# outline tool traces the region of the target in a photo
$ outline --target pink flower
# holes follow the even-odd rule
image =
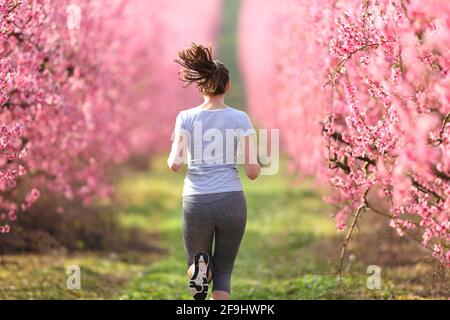
[[[39,190],[49,190],[51,194],[60,195],[87,204],[102,197],[111,196],[111,179],[108,174],[115,166],[124,164],[132,155],[145,156],[167,149],[175,116],[181,108],[196,101],[196,91],[184,91],[177,78],[178,67],[171,62],[176,51],[194,41],[205,43],[215,39],[221,4],[221,0],[199,0],[192,3],[175,1],[121,0],[80,1],[76,0],[43,1],[39,0],[19,1],[0,1],[0,193],[0,208],[9,213],[13,204],[27,210],[39,197]],[[37,188],[30,190],[22,203],[17,203],[17,197],[9,196],[22,186],[25,180]],[[73,21],[73,11],[81,13],[81,24],[75,28],[68,28],[68,19]],[[16,219],[14,207],[14,214],[9,214],[11,221]],[[202,16],[202,19],[190,19],[194,15]]]
[[[434,251],[434,256],[445,264],[449,264],[450,237],[447,223],[450,217],[450,120],[448,120],[450,95],[449,85],[450,53],[450,7],[447,0],[423,1],[368,1],[368,8],[359,1],[341,0],[337,6],[334,1],[292,0],[280,5],[275,1],[244,0],[244,8],[241,19],[241,59],[249,95],[248,104],[251,112],[263,126],[281,128],[283,145],[291,160],[291,167],[298,172],[315,177],[317,181],[332,188],[343,209],[336,214],[336,225],[341,231],[345,226],[350,208],[357,207],[367,190],[379,191],[380,200],[393,205],[384,213],[392,215],[391,225],[401,236],[409,229],[415,228],[422,238],[423,245]],[[321,15],[313,8],[321,7]],[[261,60],[255,59],[263,51]]]
[[[24,212],[25,211],[31,207],[33,203],[34,203],[38,200],[40,196],[40,192],[38,189],[34,188],[26,195],[26,196],[24,201],[21,206],[21,208]]]
[[[339,211],[335,216],[336,226],[339,231],[341,231],[345,229],[348,216],[350,212],[350,208],[349,207],[345,207]]]

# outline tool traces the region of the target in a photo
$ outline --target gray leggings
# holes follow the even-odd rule
[[[184,243],[185,252],[188,266],[192,265],[195,254],[200,251],[207,252],[212,259],[213,285],[213,290],[217,290],[230,292],[230,287],[231,275],[233,267],[246,226],[247,210],[246,200],[243,192],[226,192],[222,193],[188,196],[183,197],[183,221]],[[214,254],[212,254],[212,248],[214,238]]]

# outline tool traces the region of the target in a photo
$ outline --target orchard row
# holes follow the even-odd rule
[[[59,194],[69,199],[80,200],[87,205],[95,199],[109,196],[112,191],[108,179],[110,169],[136,155],[149,155],[170,144],[171,125],[180,107],[194,102],[196,92],[183,90],[177,81],[177,67],[173,62],[177,50],[193,41],[208,42],[215,37],[221,4],[219,0],[178,1],[174,0],[104,0],[100,1],[78,0],[0,0],[0,233],[6,233],[19,213],[25,211],[44,193]]]
[[[407,234],[414,237],[439,260],[450,265],[450,12],[450,3],[445,0],[424,1],[380,0],[289,0],[273,1],[244,0],[240,33],[240,55],[249,97],[250,110],[261,126],[279,128],[283,146],[291,159],[291,170],[301,176],[314,175],[319,182],[331,184],[336,192],[326,199],[338,207],[336,218],[337,227],[351,233],[359,218],[366,210],[386,216],[400,235]]]

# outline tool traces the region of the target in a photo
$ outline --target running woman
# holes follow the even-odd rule
[[[238,149],[243,151],[243,162],[246,174],[252,181],[260,175],[260,167],[257,160],[256,141],[256,134],[250,119],[246,113],[226,105],[224,96],[231,88],[228,68],[222,63],[213,59],[211,47],[194,44],[190,47],[178,52],[178,57],[175,61],[183,67],[179,74],[181,81],[185,82],[185,86],[195,83],[204,98],[204,102],[200,105],[180,112],[176,119],[174,140],[168,162],[169,168],[176,172],[180,170],[187,158],[188,169],[183,188],[183,223],[184,245],[187,262],[190,291],[195,299],[202,300],[206,298],[208,291],[208,284],[212,279],[213,285],[211,300],[228,300],[230,296],[230,282],[233,267],[245,229],[247,216],[247,204],[237,169]],[[214,240],[214,252],[212,249]]]

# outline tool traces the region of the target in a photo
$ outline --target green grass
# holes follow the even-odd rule
[[[389,292],[381,291],[374,294],[365,289],[366,274],[356,274],[346,276],[347,291],[345,295],[340,289],[334,270],[335,265],[327,253],[336,254],[339,245],[333,220],[329,218],[331,211],[321,200],[320,194],[314,191],[308,181],[297,188],[291,188],[289,179],[284,173],[274,176],[264,176],[253,182],[243,178],[248,205],[248,219],[246,231],[235,266],[232,283],[234,299],[306,299],[327,298],[334,299],[355,297],[390,296]],[[149,174],[140,174],[124,181],[120,188],[122,195],[130,205],[122,216],[122,224],[127,225],[140,225],[160,234],[160,245],[168,249],[167,254],[147,268],[141,276],[132,281],[123,299],[189,299],[181,226],[181,193],[183,174],[168,174],[161,161],[156,161]]]
[[[139,275],[145,268],[145,264],[138,260],[132,261],[123,259],[114,253],[107,254],[81,252],[73,255],[61,254],[34,254],[10,255],[2,257],[0,263],[0,300],[9,299],[111,299],[116,298],[122,294],[125,286],[131,279]],[[66,284],[67,278],[66,269],[72,265],[80,266],[81,273],[81,290],[68,290]],[[148,254],[146,260],[149,264],[154,254]]]
[[[252,182],[243,177],[248,205],[248,218],[246,230],[234,269],[232,281],[232,299],[367,299],[442,298],[442,294],[435,297],[424,290],[424,277],[431,270],[420,263],[396,266],[384,265],[383,270],[383,290],[369,291],[366,287],[366,279],[364,257],[358,257],[346,273],[344,279],[346,291],[341,291],[335,272],[337,264],[336,259],[341,239],[337,234],[331,214],[332,210],[321,201],[321,194],[307,181],[294,188],[291,179],[283,171],[275,176],[263,176]],[[117,187],[121,207],[119,217],[122,229],[137,228],[149,235],[151,242],[164,251],[141,250],[118,253],[110,252],[91,252],[12,255],[0,257],[0,299],[191,299],[188,291],[181,223],[181,195],[184,173],[173,174],[166,168],[164,159],[158,157],[147,172],[130,172],[124,175]],[[66,288],[66,267],[74,264],[80,266],[82,290],[73,291]],[[369,244],[361,242],[367,252],[374,249]]]

